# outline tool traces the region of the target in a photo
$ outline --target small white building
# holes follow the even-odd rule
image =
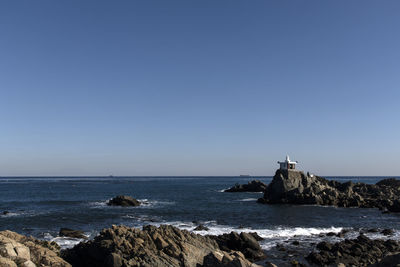
[[[290,159],[288,155],[286,156],[286,160],[282,162],[278,161],[278,164],[280,164],[280,169],[283,170],[293,170],[295,169],[295,165],[299,162],[297,161],[290,161]]]

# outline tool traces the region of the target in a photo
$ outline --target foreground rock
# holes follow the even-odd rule
[[[41,241],[32,237],[28,237],[9,231],[0,231],[0,266],[5,267],[15,267],[19,266],[30,267],[71,267],[71,265],[58,256],[60,247],[54,242]]]
[[[72,237],[72,238],[87,239],[87,237],[85,236],[83,231],[68,229],[70,228],[61,228],[59,232],[59,236]]]
[[[272,181],[268,186],[265,192],[264,197],[259,199],[258,202],[271,204],[280,203],[305,204],[332,205],[342,207],[351,207],[378,208],[395,212],[400,210],[400,188],[399,181],[395,179],[386,179],[379,182],[375,185],[371,184],[347,182],[343,183],[331,180],[328,180],[318,176],[306,175],[303,172],[295,170],[277,170]]]
[[[80,243],[73,248],[63,251],[63,258],[76,267],[91,266],[108,266],[112,267],[131,266],[185,266],[189,267],[212,266],[224,266],[253,267],[257,266],[246,259],[242,253],[237,251],[225,251],[220,249],[218,244],[213,238],[199,235],[167,225],[163,225],[158,228],[154,226],[144,226],[142,230],[123,226],[114,226],[111,228],[102,230],[100,234],[92,240],[85,243]]]
[[[243,232],[239,234],[235,232],[231,232],[230,234],[225,234],[217,236],[212,236],[212,238],[218,242],[219,248],[225,251],[228,251],[232,250],[236,251],[240,251],[244,254],[246,258],[252,261],[259,261],[265,259],[266,257],[258,242],[261,238],[255,233],[247,233]]]
[[[334,244],[326,242],[320,242],[317,246],[318,252],[311,252],[306,258],[309,262],[321,266],[339,266],[339,264],[343,264],[345,266],[367,266],[373,264],[378,264],[375,266],[397,266],[395,265],[381,265],[379,262],[393,254],[400,252],[400,246],[399,242],[392,240],[373,240],[361,234],[357,239],[349,240],[348,239]],[[389,258],[385,259],[385,262],[394,261],[400,257],[395,258]]]
[[[125,196],[121,195],[119,196],[117,196],[108,201],[107,205],[112,206],[125,206],[123,207],[130,206],[139,206],[141,203],[137,200],[129,196]]]
[[[248,184],[238,184],[229,189],[228,189],[223,192],[263,192],[266,190],[267,186],[266,184],[258,180],[255,180],[248,182]]]

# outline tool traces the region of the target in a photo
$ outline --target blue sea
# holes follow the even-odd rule
[[[60,228],[65,227],[84,231],[89,238],[93,238],[101,229],[120,224],[138,227],[148,224],[156,225],[169,224],[191,231],[201,222],[211,230],[196,232],[200,234],[219,234],[233,232],[256,232],[265,239],[260,243],[264,249],[269,250],[277,244],[297,240],[303,242],[315,242],[326,237],[320,234],[331,232],[338,232],[346,227],[356,236],[360,228],[391,228],[397,230],[391,238],[400,239],[400,214],[383,214],[377,209],[344,208],[315,206],[275,205],[265,205],[256,203],[257,198],[261,197],[263,193],[226,193],[222,191],[238,183],[246,183],[255,178],[268,184],[273,177],[0,177],[0,230],[10,230],[42,239],[55,241],[65,248],[72,246],[82,240],[57,236]],[[145,203],[139,207],[111,207],[106,205],[107,201],[117,195],[129,195]],[[328,177],[344,182],[350,180],[357,182],[374,183],[386,177]],[[381,238],[380,233],[371,233],[372,237]],[[9,214],[1,214],[6,210]]]

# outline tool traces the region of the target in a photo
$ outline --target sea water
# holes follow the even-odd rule
[[[93,238],[101,229],[110,227],[114,224],[138,227],[149,224],[155,225],[168,224],[191,231],[199,224],[207,226],[210,230],[197,232],[204,235],[209,234],[217,235],[233,231],[240,232],[256,232],[265,239],[260,244],[266,251],[277,244],[296,240],[303,242],[317,242],[327,237],[320,234],[331,232],[338,232],[345,228],[351,230],[350,235],[356,236],[361,228],[395,228],[395,235],[389,238],[400,239],[400,214],[383,214],[377,209],[348,208],[308,205],[266,205],[255,202],[263,193],[227,193],[222,191],[238,183],[245,183],[255,178],[269,184],[273,177],[102,177],[0,177],[0,230],[10,230],[42,239],[56,241],[65,249],[83,240],[57,236],[60,228],[65,227],[84,231],[89,238]],[[113,207],[105,205],[107,201],[116,195],[129,195],[144,203],[138,207]],[[351,180],[355,182],[375,183],[385,177],[329,177],[343,182]],[[378,233],[370,233],[372,238],[385,238]],[[2,214],[3,210],[10,213]]]

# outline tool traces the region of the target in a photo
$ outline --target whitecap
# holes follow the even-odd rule
[[[225,192],[227,190],[231,188],[224,188],[226,189],[217,190],[217,192]]]
[[[54,237],[49,233],[44,233],[43,239],[50,242],[55,242],[63,249],[71,248],[81,242],[83,242],[87,241],[87,239],[59,236]],[[84,235],[88,238],[92,236],[93,235],[98,234],[96,233],[84,233]]]
[[[253,201],[257,201],[257,198],[243,198],[245,199],[240,199],[236,201],[246,202]]]

